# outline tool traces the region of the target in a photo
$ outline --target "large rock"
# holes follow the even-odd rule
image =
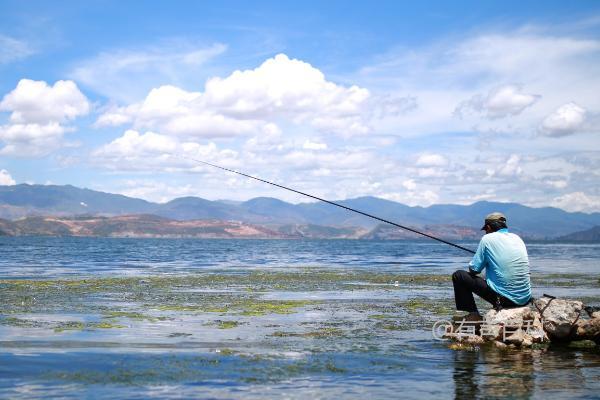
[[[540,312],[544,330],[552,341],[569,341],[575,333],[577,328],[576,324],[580,317],[583,310],[583,303],[580,301],[548,298],[544,296],[534,301],[535,306]]]
[[[595,318],[587,320],[578,320],[576,324],[576,328],[575,337],[576,340],[592,340],[598,344],[600,344],[600,318]]]
[[[544,331],[541,319],[538,312],[533,310],[529,306],[514,308],[497,311],[493,309],[487,312],[484,318],[485,324],[485,329],[482,329],[482,336],[487,340],[495,340],[518,345],[533,343],[542,343],[548,341],[548,337]],[[510,337],[516,334],[513,338]]]

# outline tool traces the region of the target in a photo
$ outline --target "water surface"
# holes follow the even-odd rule
[[[523,351],[501,351],[491,348],[453,350],[447,343],[433,340],[430,330],[435,321],[449,318],[454,313],[450,274],[468,263],[469,255],[458,249],[431,242],[324,240],[311,241],[58,238],[0,238],[0,397],[13,398],[199,398],[323,398],[398,397],[492,397],[545,398],[549,396],[594,398],[600,388],[600,355],[597,349],[555,347]],[[534,295],[546,293],[585,300],[589,304],[600,305],[600,246],[529,244]],[[478,243],[462,243],[474,249]]]

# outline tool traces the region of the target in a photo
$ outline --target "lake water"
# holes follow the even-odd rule
[[[470,254],[435,242],[324,240],[311,241],[58,238],[0,238],[0,398],[294,398],[422,398],[427,397],[516,398],[596,398],[600,390],[600,351],[593,349],[558,346],[524,351],[502,351],[492,348],[452,350],[447,342],[434,340],[430,329],[436,321],[450,318],[454,312],[450,273],[467,265]],[[535,297],[545,293],[584,300],[589,305],[600,305],[600,245],[532,244],[528,246]],[[478,243],[460,243],[474,249]]]

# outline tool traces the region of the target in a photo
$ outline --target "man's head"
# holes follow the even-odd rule
[[[494,212],[486,216],[484,226],[480,229],[486,231],[486,234],[498,231],[500,229],[507,227],[506,221],[506,217],[502,213],[498,212]]]

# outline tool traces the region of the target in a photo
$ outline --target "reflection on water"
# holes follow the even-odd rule
[[[567,393],[573,397],[592,397],[600,387],[600,382],[595,372],[600,365],[599,351],[570,351],[564,348],[553,348],[542,350],[522,350],[504,351],[492,348],[484,347],[477,351],[454,351],[454,374],[455,398],[528,398],[545,396],[553,393],[560,393],[562,397]]]

